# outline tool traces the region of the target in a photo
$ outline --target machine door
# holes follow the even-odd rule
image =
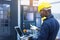
[[[10,37],[10,5],[8,4],[0,4],[0,40],[3,40]]]
[[[17,35],[15,31],[14,27],[17,26],[17,6],[16,8],[17,4],[16,5],[15,7],[15,2],[18,2],[14,0],[15,1],[9,0],[11,1],[7,0],[3,0],[2,2],[1,0],[0,7],[0,40],[16,40],[16,35]],[[13,2],[13,3],[12,4],[12,2]],[[14,7],[14,8],[13,9],[13,7]],[[16,10],[13,10],[14,9]],[[14,13],[14,11],[15,11],[15,12]],[[14,20],[15,20],[15,21],[14,22]]]

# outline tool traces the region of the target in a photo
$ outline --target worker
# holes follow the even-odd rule
[[[41,35],[39,35],[37,40],[55,40],[59,29],[59,23],[58,22],[51,13],[51,4],[48,2],[44,2],[40,3],[40,5],[38,7],[38,11],[43,19],[45,16],[45,19],[44,19],[40,29],[40,30],[39,34]]]

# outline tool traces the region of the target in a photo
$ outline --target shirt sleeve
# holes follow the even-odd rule
[[[40,30],[41,28],[40,33],[39,37],[38,35],[38,40],[47,40],[48,39],[49,31],[49,25],[48,24],[44,22],[41,27]]]

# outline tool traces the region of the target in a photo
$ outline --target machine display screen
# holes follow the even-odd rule
[[[24,20],[29,21],[34,21],[34,13],[26,13],[24,16]]]

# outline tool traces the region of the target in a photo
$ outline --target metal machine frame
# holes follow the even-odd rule
[[[10,35],[9,39],[5,38],[4,40],[17,40],[17,34],[14,28],[16,26],[18,26],[18,0],[10,0],[12,1],[4,0],[0,0],[0,4],[9,4],[10,6]],[[8,28],[9,28],[9,27],[8,26]]]

